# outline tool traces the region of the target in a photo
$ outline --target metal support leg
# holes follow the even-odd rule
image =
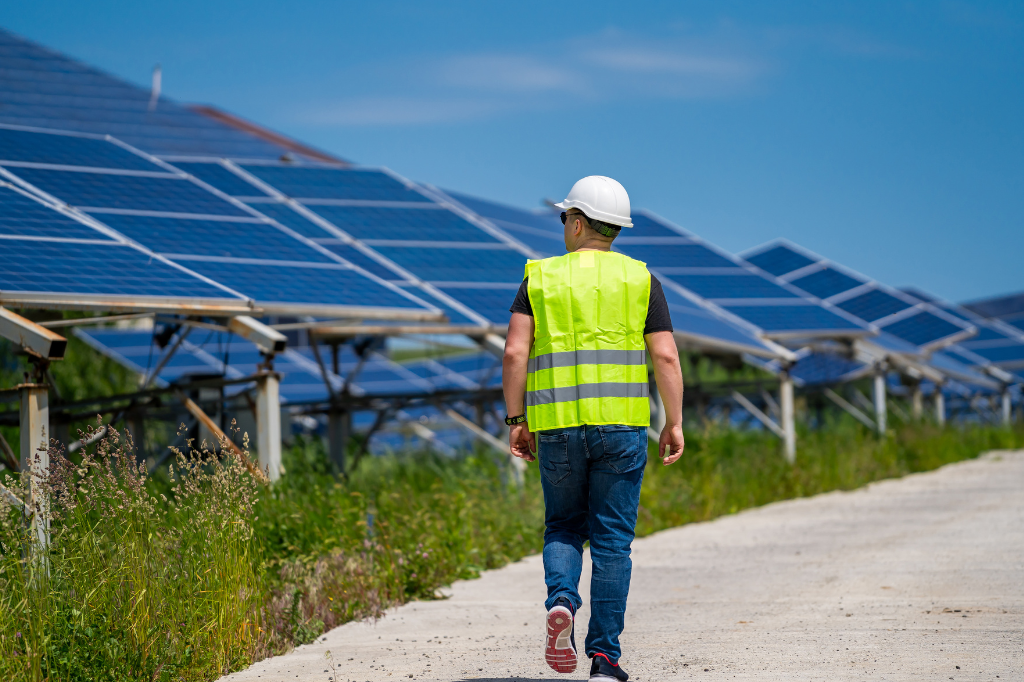
[[[336,466],[342,475],[346,470],[345,454],[346,448],[351,432],[351,412],[335,408],[328,413],[328,443],[330,459]]]
[[[935,414],[936,420],[939,426],[944,426],[946,421],[946,410],[944,396],[940,386],[936,384],[934,401],[935,405]]]
[[[29,498],[27,502],[26,513],[34,513],[32,520],[33,534],[38,547],[44,548],[49,545],[49,500],[41,486],[41,482],[46,478],[49,467],[48,440],[49,434],[48,386],[39,384],[24,384],[19,387],[20,399],[21,470],[29,473]]]
[[[1002,424],[1007,427],[1011,425],[1012,413],[1011,397],[1009,387],[1005,387],[1002,392],[1001,399],[1001,408]]]
[[[780,376],[780,406],[784,445],[784,452],[787,462],[795,464],[796,446],[793,382],[788,372],[783,372]]]
[[[278,480],[281,474],[281,413],[279,393],[279,375],[269,372],[260,375],[257,381],[257,445],[260,468],[267,471],[269,478],[272,482]]]
[[[914,420],[920,420],[923,415],[923,394],[919,382],[914,384],[912,391],[912,416]]]
[[[873,386],[873,397],[876,426],[879,435],[885,435],[886,431],[887,409],[885,377],[885,372],[881,368],[875,371]]]

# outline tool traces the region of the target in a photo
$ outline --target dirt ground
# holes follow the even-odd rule
[[[933,472],[877,483],[863,489],[779,503],[703,523],[665,531],[634,542],[634,565],[621,664],[633,681],[650,682],[665,680],[1024,680],[1024,451],[994,453]],[[559,676],[545,666],[542,653],[545,592],[541,559],[535,555],[475,580],[454,584],[446,600],[413,603],[391,610],[381,621],[346,624],[285,656],[266,660],[224,679],[234,682],[429,680],[586,679],[590,662],[582,658],[575,674]],[[589,611],[585,605],[577,617],[577,643],[582,647]],[[587,573],[580,594],[590,593]]]

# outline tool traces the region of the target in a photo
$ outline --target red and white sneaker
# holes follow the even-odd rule
[[[560,673],[572,673],[577,667],[577,652],[574,637],[574,614],[570,602],[564,598],[559,598],[554,606],[547,612],[547,632],[545,650],[545,660],[552,669]]]

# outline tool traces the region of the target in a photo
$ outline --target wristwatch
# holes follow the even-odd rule
[[[517,424],[526,422],[527,418],[525,414],[513,417],[506,416],[504,421],[509,426]]]

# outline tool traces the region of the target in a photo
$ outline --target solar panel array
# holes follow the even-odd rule
[[[0,29],[0,123],[112,135],[151,153],[215,154],[261,158],[277,158],[293,149],[259,138],[162,97],[153,105],[151,92]]]
[[[892,289],[786,241],[775,241],[742,254],[747,261],[797,288],[836,306],[849,314],[926,351],[946,346],[974,335],[977,331],[970,323],[896,289]]]
[[[452,323],[466,325],[508,325],[508,309],[521,280],[529,250],[469,212],[386,170],[339,166],[166,157],[168,162],[299,233],[317,246],[347,259],[442,309]]]
[[[747,335],[764,339],[843,338],[873,334],[871,327],[842,312],[813,300],[805,294],[698,238],[694,235],[642,209],[633,213],[634,229],[625,228],[613,244],[613,249],[646,263],[651,272],[661,281],[671,304],[696,312],[698,318],[726,322],[734,329],[743,329]],[[450,194],[456,200],[483,215],[508,234],[524,241],[544,255],[556,255],[564,252],[560,221],[554,213],[534,214],[455,193]],[[676,323],[679,330],[687,330],[689,320]]]
[[[324,246],[156,160],[111,139],[73,134],[44,133],[0,126],[0,172],[10,185],[2,195],[1,211],[21,237],[14,259],[0,265],[3,288],[53,292],[78,293],[99,287],[121,286],[114,292],[125,296],[166,295],[227,297],[249,301],[268,313],[347,315],[378,317],[423,318],[440,315],[438,309],[367,271]],[[161,256],[151,271],[103,254],[130,242]],[[79,217],[77,221],[47,213],[47,221],[32,220],[26,191]],[[163,282],[176,265],[207,275],[204,282],[189,277],[191,287],[170,292]],[[26,270],[32,273],[33,281],[16,281]],[[74,249],[63,245],[68,239],[79,239]]]

